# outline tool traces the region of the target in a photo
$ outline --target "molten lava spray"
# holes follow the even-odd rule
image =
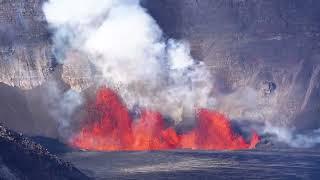
[[[250,143],[247,143],[243,137],[233,132],[230,122],[226,117],[219,113],[205,109],[198,110],[197,115],[197,124],[195,128],[189,132],[184,134],[178,134],[173,127],[165,127],[165,121],[160,113],[146,110],[143,111],[139,119],[134,121],[130,115],[128,110],[116,93],[109,88],[103,88],[98,91],[95,103],[92,105],[93,111],[89,113],[89,124],[82,128],[79,133],[74,136],[71,141],[72,145],[79,148],[91,150],[108,151],[131,150],[157,150],[180,149],[226,150],[249,149],[254,148],[260,139],[258,135],[254,133]]]

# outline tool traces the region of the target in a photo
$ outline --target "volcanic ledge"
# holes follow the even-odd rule
[[[0,125],[0,179],[8,180],[31,179],[29,180],[41,179],[64,180],[85,180],[90,179],[74,167],[69,163],[63,161],[54,155],[50,154],[47,149],[25,137],[23,135],[7,129]]]

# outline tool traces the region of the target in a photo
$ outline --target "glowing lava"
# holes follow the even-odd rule
[[[247,149],[255,148],[256,144],[261,140],[258,135],[254,133],[250,143],[247,143],[243,137],[233,131],[229,120],[221,114],[207,109],[199,109],[197,115],[197,124],[195,128],[189,132],[184,134],[178,134],[173,127],[166,128],[164,119],[160,113],[146,110],[142,113],[139,119],[134,121],[130,115],[128,110],[116,93],[107,88],[103,88],[98,91],[95,102],[92,106],[94,111],[89,113],[90,123],[81,129],[79,133],[72,137],[71,144],[76,147],[89,150],[110,151],[133,150],[158,150],[181,149],[223,150],[228,149],[228,150]]]

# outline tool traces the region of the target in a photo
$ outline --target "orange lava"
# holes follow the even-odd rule
[[[160,113],[146,110],[142,113],[139,119],[134,121],[130,115],[128,110],[116,93],[107,88],[102,88],[97,92],[96,100],[93,106],[95,113],[89,113],[90,120],[90,123],[81,129],[79,133],[74,136],[71,141],[71,145],[82,149],[104,151],[115,151],[159,150],[182,149],[220,150],[228,150],[253,149],[260,140],[259,136],[255,132],[249,144],[241,135],[235,133],[232,129],[230,122],[226,117],[219,113],[205,109],[198,110],[197,117],[197,124],[195,128],[189,132],[184,134],[178,134],[173,127],[165,127],[165,121]]]

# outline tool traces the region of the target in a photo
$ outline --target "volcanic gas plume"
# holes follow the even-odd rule
[[[98,92],[94,103],[89,106],[90,110],[88,114],[88,123],[81,129],[79,133],[75,135],[71,141],[72,145],[82,149],[106,151],[131,150],[157,150],[180,149],[193,149],[216,150],[222,150],[227,149],[231,150],[242,149],[249,149],[254,148],[259,141],[259,137],[255,132],[249,143],[240,135],[234,132],[228,119],[223,115],[215,111],[204,109],[199,109],[196,114],[197,124],[194,129],[186,133],[178,134],[173,127],[166,127],[164,119],[160,113],[147,110],[143,110],[139,118],[135,120],[131,117],[129,111],[115,92],[107,88],[101,88]]]
[[[94,68],[93,77],[93,84],[111,89],[101,89],[97,94],[96,101],[90,106],[86,124],[79,133],[74,135],[71,144],[80,148],[94,150],[151,150],[185,148],[192,149],[243,149],[255,147],[259,138],[255,134],[251,143],[247,143],[243,137],[233,132],[229,121],[223,115],[212,111],[217,103],[213,88],[215,78],[205,62],[193,59],[191,55],[190,44],[183,39],[178,40],[167,37],[157,23],[145,8],[141,6],[140,0],[49,0],[44,6],[44,11],[48,22],[55,31],[53,40],[56,57],[60,63],[70,62],[74,56],[68,56],[69,53],[76,52],[89,61]],[[163,116],[169,117],[175,125],[187,120],[195,120],[196,125],[192,131],[183,134],[179,133],[172,127],[168,128]],[[142,110],[138,118],[133,118],[128,111],[137,106]],[[117,88],[117,94],[113,92]]]

